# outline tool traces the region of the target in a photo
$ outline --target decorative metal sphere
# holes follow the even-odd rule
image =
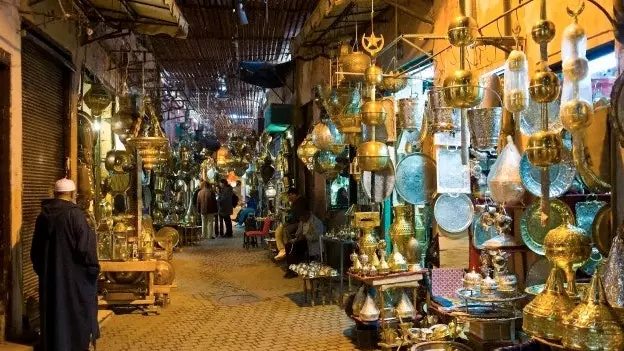
[[[381,84],[379,88],[388,92],[395,93],[403,89],[407,86],[408,78],[404,75],[400,75],[399,71],[390,71],[387,76],[384,76]]]
[[[562,69],[565,80],[566,79],[574,82],[578,82],[586,78],[589,71],[589,64],[587,59],[583,57],[577,57],[572,59],[566,60],[563,62]]]
[[[505,105],[508,110],[513,113],[516,112],[520,112],[524,111],[527,107],[528,103],[528,96],[525,96],[525,91],[520,89],[514,89],[508,92],[505,92]]]
[[[390,164],[390,157],[389,150],[386,144],[378,141],[369,141],[360,144],[357,150],[357,154],[358,164],[361,171],[371,171],[371,172],[384,170]]]
[[[563,125],[569,132],[576,133],[585,130],[592,123],[593,109],[589,102],[579,99],[573,99],[562,104],[560,111],[560,117]]]
[[[106,89],[102,84],[94,83],[88,91],[83,95],[83,100],[86,105],[91,111],[92,115],[100,116],[105,109],[110,105],[112,101],[112,97]]]
[[[382,125],[385,121],[387,116],[387,112],[383,105],[383,101],[377,100],[375,101],[369,101],[365,102],[361,109],[361,122],[367,125],[374,126]]]
[[[448,35],[449,41],[453,46],[460,47],[468,46],[474,43],[477,33],[478,27],[475,20],[470,17],[461,15],[454,18],[449,25],[447,33]]]
[[[532,99],[539,103],[549,103],[554,101],[558,98],[560,91],[560,86],[559,79],[555,73],[547,70],[543,70],[535,73],[533,77],[530,79],[529,90]]]
[[[297,155],[299,158],[306,166],[310,170],[312,170],[314,165],[314,155],[319,151],[317,147],[312,143],[310,134],[309,133],[299,146],[297,150]]]
[[[175,271],[172,265],[167,261],[162,260],[158,260],[156,264],[156,270],[154,276],[154,285],[170,285],[175,278]]]
[[[383,78],[383,73],[382,68],[376,65],[371,65],[366,69],[365,74],[365,79],[368,84],[373,85],[377,85],[381,83]]]
[[[529,162],[534,165],[540,167],[548,167],[554,164],[560,163],[562,158],[563,143],[560,134],[550,131],[541,131],[531,135],[529,139],[526,151]]]
[[[507,59],[507,64],[510,70],[513,71],[523,71],[527,69],[527,59],[525,53],[521,51],[517,50],[513,50],[509,55]]]
[[[554,39],[556,32],[555,24],[549,20],[540,20],[532,27],[531,34],[532,38],[537,44],[548,43]]]
[[[456,108],[470,108],[479,104],[483,97],[484,89],[479,86],[478,80],[471,71],[458,69],[452,74],[445,78],[443,85],[444,88],[443,93],[445,102],[449,105]]]
[[[371,64],[371,58],[363,52],[355,51],[341,57],[340,62],[342,65],[343,71],[353,73],[359,73],[364,74],[366,70]],[[361,80],[363,76],[353,75],[345,75],[345,79],[352,81]]]
[[[572,23],[564,28],[562,36],[564,41],[568,41],[576,45],[582,41],[586,39],[586,34],[584,28],[577,23]]]

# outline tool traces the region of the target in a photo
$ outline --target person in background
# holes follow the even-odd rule
[[[286,257],[285,238],[292,236],[296,232],[298,224],[297,217],[293,210],[299,203],[308,201],[304,197],[300,196],[295,188],[290,188],[287,193],[287,197],[290,203],[290,209],[284,220],[277,228],[275,232],[276,245],[279,253],[273,258],[276,260],[281,260]]]
[[[289,238],[286,244],[286,261],[288,265],[295,264],[305,261],[311,257],[320,259],[321,253],[321,246],[320,239],[323,234],[324,229],[323,224],[316,216],[312,214],[307,203],[300,202],[296,204],[294,211],[299,221],[297,230],[293,236]],[[289,269],[284,276],[284,278],[293,278],[297,276],[295,272]]]
[[[337,192],[336,203],[340,208],[347,208],[349,205],[349,197],[347,189],[345,187],[341,187]]]
[[[240,210],[237,216],[237,226],[239,227],[243,227],[245,222],[245,221],[249,215],[251,215],[255,214],[256,210],[256,203],[253,197],[248,196],[246,199],[245,205],[246,207]]]
[[[219,216],[221,220],[219,222],[219,234],[224,237],[232,237],[233,232],[232,229],[232,224],[231,215],[232,215],[234,206],[233,201],[233,189],[229,184],[226,179],[221,179],[220,184],[221,190],[219,194],[218,204],[219,210]],[[222,226],[223,223],[225,226],[225,234],[221,225]]]
[[[100,270],[97,254],[97,243],[96,234],[87,222],[87,218],[81,208],[74,203],[75,184],[71,179],[63,178],[56,182],[54,188],[54,199],[43,200],[41,207],[41,212],[36,220],[30,255],[34,270],[39,277],[39,295],[41,331],[40,350],[52,351],[67,350],[86,351],[100,335],[97,318],[97,287],[96,283]]]
[[[198,193],[197,198],[197,212],[201,214],[202,228],[202,237],[214,239],[215,237],[215,217],[218,211],[218,207],[215,193],[207,182],[203,182],[201,189]]]

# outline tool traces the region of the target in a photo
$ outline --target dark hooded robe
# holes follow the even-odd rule
[[[77,205],[71,202],[58,199],[42,201],[42,210],[36,221],[31,251],[31,259],[35,271],[39,277],[40,318],[41,322],[41,346],[44,351],[83,351],[88,350],[90,343],[99,337],[99,330],[97,320],[97,290],[96,283],[100,268],[98,264],[96,235],[87,222],[85,215]]]

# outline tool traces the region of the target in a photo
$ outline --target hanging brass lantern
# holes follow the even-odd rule
[[[111,127],[113,132],[118,136],[121,142],[125,144],[126,141],[130,134],[134,120],[133,116],[134,112],[134,107],[132,103],[132,98],[128,96],[120,97],[119,102],[119,110],[113,114]]]
[[[472,18],[464,15],[460,15],[451,20],[449,25],[447,33],[449,41],[453,46],[460,47],[468,46],[473,44],[478,34],[478,27],[476,21]]]
[[[312,143],[310,134],[309,133],[299,146],[297,150],[297,155],[299,158],[306,166],[309,170],[313,170],[314,166],[314,155],[318,152],[318,148]]]
[[[340,132],[332,121],[328,120],[323,120],[315,125],[311,133],[311,138],[312,142],[319,150],[332,151],[341,150],[344,145],[344,136]]]
[[[111,104],[112,100],[111,96],[102,84],[94,83],[88,91],[83,95],[83,100],[86,105],[91,111],[92,114],[96,116],[101,116],[102,112]]]
[[[539,103],[549,103],[555,101],[559,96],[560,90],[561,90],[558,76],[547,68],[543,67],[536,72],[530,80],[529,89],[530,94],[533,100]]]
[[[133,132],[130,138],[127,140],[128,144],[136,149],[141,157],[143,162],[143,168],[149,171],[160,161],[160,150],[167,144],[168,140],[162,130],[155,112],[153,108],[149,97],[145,97],[143,103],[142,111],[133,128]],[[144,118],[147,119],[146,123],[143,122]]]
[[[324,174],[335,169],[337,164],[336,160],[336,156],[333,152],[326,150],[322,150],[317,152],[314,156],[314,170],[319,173]]]
[[[230,155],[230,151],[227,147],[223,146],[222,146],[217,150],[216,155],[216,165],[219,167],[227,167],[230,162],[231,162]]]

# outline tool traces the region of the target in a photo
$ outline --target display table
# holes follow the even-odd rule
[[[354,249],[354,242],[329,237],[321,236],[321,242],[323,249],[322,263],[326,264],[337,270],[340,276],[340,294],[344,293],[344,284],[345,266],[349,266],[350,258],[349,260],[349,255]],[[342,306],[342,299],[339,299]]]
[[[132,299],[128,300],[118,299],[107,299],[106,294],[98,298],[98,306],[130,305],[154,305],[155,301],[154,274],[156,270],[157,263],[156,259],[151,261],[100,261],[100,268],[101,272],[144,272],[147,274],[146,293],[144,299]]]
[[[360,283],[377,289],[379,293],[381,306],[386,306],[384,292],[389,289],[404,288],[409,288],[413,289],[413,304],[416,308],[417,289],[424,276],[429,271],[425,270],[419,270],[421,271],[394,273],[386,275],[372,276],[364,276],[348,272],[350,278],[360,282]],[[359,325],[363,325],[369,328],[373,326],[378,330],[379,328],[383,329],[384,325],[394,321],[395,318],[386,318],[386,308],[380,308],[379,322],[364,322],[353,316],[352,317]],[[384,350],[387,350],[399,347],[399,345],[390,345],[382,342],[377,345]]]

